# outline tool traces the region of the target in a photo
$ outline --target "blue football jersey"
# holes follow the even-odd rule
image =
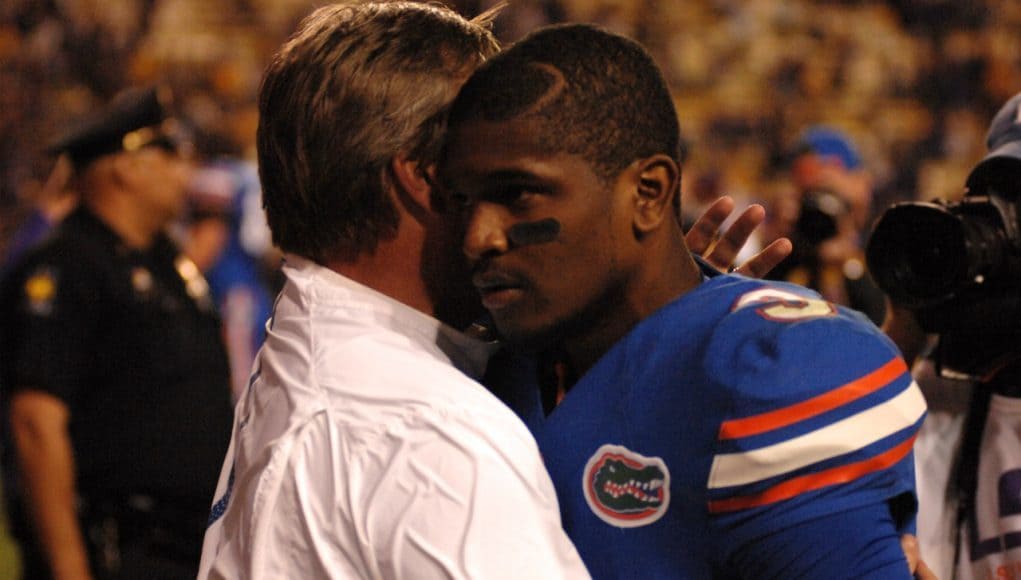
[[[599,360],[546,418],[534,397],[517,396],[514,405],[535,434],[557,490],[565,527],[595,578],[826,577],[909,577],[897,539],[901,532],[912,530],[915,507],[912,443],[925,413],[925,402],[894,345],[861,314],[825,303],[817,294],[797,286],[723,275],[710,279],[640,323]]]

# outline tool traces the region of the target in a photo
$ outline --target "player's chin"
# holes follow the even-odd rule
[[[540,350],[548,348],[555,344],[552,325],[538,317],[524,313],[517,313],[507,310],[489,312],[503,341],[511,345],[522,347],[531,350]]]

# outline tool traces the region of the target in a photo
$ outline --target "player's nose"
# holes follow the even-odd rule
[[[473,262],[490,255],[505,253],[508,249],[508,241],[506,233],[507,219],[500,207],[495,204],[481,202],[474,205],[466,219],[463,249],[468,259]]]

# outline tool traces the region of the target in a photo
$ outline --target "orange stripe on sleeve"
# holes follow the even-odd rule
[[[896,357],[878,369],[849,383],[808,400],[780,409],[744,418],[726,421],[721,424],[719,432],[719,440],[734,439],[758,434],[789,425],[808,418],[818,415],[865,396],[885,386],[908,370],[904,361],[900,357]]]
[[[849,465],[839,466],[817,473],[807,474],[781,483],[755,495],[743,496],[708,502],[709,513],[728,512],[760,506],[785,500],[806,492],[815,490],[831,485],[848,482],[873,472],[888,468],[904,458],[911,451],[916,435],[881,454]]]

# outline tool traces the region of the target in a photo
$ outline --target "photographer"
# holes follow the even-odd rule
[[[867,248],[868,269],[893,303],[883,327],[910,361],[918,352],[922,358],[913,371],[926,396],[930,411],[916,444],[920,509],[918,530],[923,557],[940,578],[1018,578],[1021,571],[1021,239],[1018,206],[1021,199],[1021,92],[1008,101],[992,120],[987,141],[989,153],[972,171],[967,180],[965,197],[957,203],[904,203],[893,206],[878,221]],[[928,349],[926,333],[939,336]]]
[[[794,149],[789,164],[792,189],[787,210],[777,208],[778,216],[789,215],[788,222],[781,233],[794,241],[794,252],[770,274],[770,278],[792,282],[816,290],[831,302],[848,306],[864,313],[878,325],[882,320],[884,312],[884,297],[866,273],[862,250],[862,241],[871,199],[871,178],[854,146],[842,132],[823,127],[813,127],[805,132]]]

